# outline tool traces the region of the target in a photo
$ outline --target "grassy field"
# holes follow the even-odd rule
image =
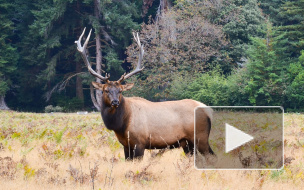
[[[44,114],[22,113],[7,111],[0,111],[0,189],[122,189],[242,189],[302,189],[304,185],[304,115],[296,114],[285,114],[284,122],[285,148],[284,152],[285,164],[284,170],[276,171],[200,171],[194,169],[193,157],[186,157],[181,149],[169,150],[159,155],[157,150],[150,151],[146,150],[143,161],[125,162],[123,150],[114,133],[106,129],[103,125],[100,114],[79,115],[75,114]]]

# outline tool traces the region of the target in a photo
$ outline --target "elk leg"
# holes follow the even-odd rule
[[[125,160],[129,161],[134,159],[132,158],[142,159],[142,158],[144,155],[144,151],[145,149],[140,146],[137,146],[133,148],[135,149],[130,148],[130,150],[126,145],[124,148],[125,158]]]
[[[133,159],[133,155],[132,152],[133,154],[133,149],[130,148],[129,150],[129,147],[125,146],[124,148],[125,160],[128,161]]]
[[[211,119],[208,117],[196,117],[196,124],[195,133],[196,139],[195,137],[196,150],[194,151],[198,151],[202,154],[214,154],[208,142],[211,129]],[[198,115],[203,115],[205,114],[204,111],[199,109],[198,112],[195,113]]]
[[[137,146],[136,149],[135,148],[133,152],[134,156],[133,154],[134,158],[141,159],[143,158],[145,149],[144,146]]]
[[[183,146],[183,149],[186,155],[189,154],[189,155],[193,155],[194,151],[194,144],[190,141],[186,141],[188,140],[184,141],[187,143]]]
[[[181,139],[179,144],[183,149],[185,154],[193,155],[194,151],[194,146],[193,142],[186,139]]]
[[[210,146],[208,142],[208,139],[204,140],[202,140],[198,138],[197,141],[197,145],[196,147],[198,151],[202,154],[204,154],[204,155],[209,153],[210,154],[214,155],[214,153]],[[203,139],[205,139],[204,137]]]

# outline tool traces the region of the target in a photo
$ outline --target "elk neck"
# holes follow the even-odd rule
[[[126,103],[124,97],[123,98],[122,96],[120,105],[116,108],[111,106],[112,105],[107,105],[103,99],[102,97],[101,115],[105,125],[109,130],[113,130],[117,133],[121,134],[125,134],[124,133],[128,125],[130,116],[126,107]]]

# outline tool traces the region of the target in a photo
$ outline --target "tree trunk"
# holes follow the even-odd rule
[[[100,35],[100,31],[95,30],[96,46],[96,72],[101,75],[102,69],[102,55],[101,48]],[[95,17],[99,20],[100,16],[100,0],[94,0],[94,13]],[[94,105],[97,109],[97,110],[101,110],[100,105],[101,107],[101,101],[102,91],[96,89],[96,99],[99,106],[98,108]],[[96,82],[101,83],[101,81],[98,77],[96,80]],[[95,102],[92,99],[93,103]]]
[[[159,15],[160,16],[171,7],[171,4],[169,0],[160,0],[160,2],[157,12],[156,16],[156,20],[159,19]]]
[[[76,77],[76,97],[83,101],[84,103],[84,96],[83,92],[82,79],[78,74]],[[80,62],[76,62],[76,73],[80,73],[82,69],[82,67]],[[82,103],[82,107],[84,106]]]
[[[76,97],[80,99],[82,102],[82,107],[84,107],[84,98],[82,82],[82,78],[78,75],[76,77]],[[80,73],[82,71],[82,67],[81,62],[76,61],[76,68],[75,66],[76,73]],[[80,4],[78,0],[77,1],[77,11],[81,12],[80,11]],[[81,27],[81,25],[83,24],[79,23]]]
[[[5,96],[1,95],[0,96],[0,110],[10,110],[8,106],[6,105],[5,100]]]
[[[99,111],[101,111],[101,107],[100,106],[96,100],[94,93],[94,89],[92,84],[90,84],[90,93],[93,104],[95,108]]]

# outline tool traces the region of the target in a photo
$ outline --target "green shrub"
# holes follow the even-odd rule
[[[65,103],[64,110],[68,112],[78,111],[83,109],[83,106],[84,102],[80,99],[76,97],[73,98],[66,101],[68,102]]]
[[[187,98],[187,90],[188,86],[192,83],[192,81],[196,79],[194,77],[178,75],[172,76],[173,80],[171,83],[171,87],[169,92],[169,96],[167,96],[171,99],[182,99]]]
[[[193,82],[189,84],[186,90],[183,94],[184,98],[188,98],[196,100],[204,103],[211,106],[218,105],[224,106],[225,105],[229,105],[229,101],[228,89],[229,87],[227,79],[218,69],[215,69],[207,73],[203,74],[198,78],[193,81]]]
[[[249,94],[246,92],[245,87],[247,85],[248,81],[246,75],[246,68],[240,68],[242,69],[237,69],[232,72],[232,74],[227,77],[227,81],[228,89],[226,93],[228,96],[229,107],[230,106],[248,106],[252,105],[249,101]]]
[[[45,113],[56,112],[62,112],[63,110],[63,108],[59,106],[55,106],[55,107],[51,105],[49,105],[45,107]]]
[[[55,97],[53,101],[55,102],[53,103],[59,106],[64,110],[61,111],[68,112],[73,112],[77,111],[82,110],[84,106],[84,102],[80,99],[76,97],[72,98],[67,97],[69,96],[60,96],[62,95]]]

